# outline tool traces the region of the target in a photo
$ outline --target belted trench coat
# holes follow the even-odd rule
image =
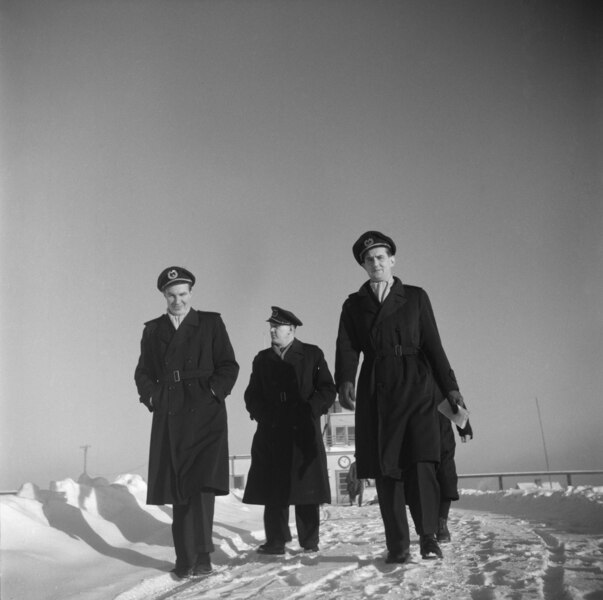
[[[457,382],[441,343],[435,319],[427,293],[419,287],[405,285],[395,277],[393,287],[381,305],[367,282],[357,292],[350,295],[343,304],[337,339],[335,377],[338,388],[344,382],[355,382],[361,353],[363,360],[357,387],[355,416],[356,456],[359,478],[372,478],[381,475],[398,478],[414,463],[423,461],[438,463],[440,459],[439,426],[436,401],[440,397],[438,390],[445,395],[452,390],[458,390]]]
[[[254,359],[250,381],[244,395],[246,406],[251,418],[258,422],[251,449],[252,458],[243,500],[244,503],[280,506],[329,503],[331,498],[325,452],[320,425],[320,416],[326,413],[336,397],[336,389],[322,351],[316,346],[295,339],[283,359],[271,348],[259,352]]]
[[[167,314],[145,323],[141,343],[141,353],[135,372],[135,379],[140,399],[153,413],[149,458],[147,504],[182,503],[201,491],[212,491],[219,495],[226,495],[229,491],[227,414],[225,400],[235,383],[239,369],[224,323],[218,313],[204,312],[191,309],[176,330]]]

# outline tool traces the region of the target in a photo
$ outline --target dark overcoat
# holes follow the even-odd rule
[[[459,500],[458,483],[458,477],[454,458],[455,456],[456,443],[453,426],[448,418],[439,413],[440,437],[441,448],[440,455],[440,463],[436,472],[436,476],[440,487],[440,496],[442,500]]]
[[[357,387],[355,425],[358,478],[371,478],[381,475],[398,478],[411,464],[422,461],[438,463],[440,459],[439,426],[436,405],[437,392],[445,393],[459,389],[442,345],[429,299],[425,291],[419,287],[404,285],[398,278],[394,278],[394,284],[384,302],[380,304],[367,282],[344,302],[340,319],[336,350],[335,380],[338,387],[344,382],[355,382],[360,353],[363,360]]]
[[[322,351],[315,345],[307,344],[295,339],[283,359],[271,348],[263,350],[254,358],[250,380],[244,396],[247,409],[251,418],[259,422],[253,439],[251,464],[243,499],[244,503],[280,506],[329,503],[331,498],[325,452],[320,425],[320,416],[326,413],[336,397],[336,389]]]
[[[202,491],[212,491],[221,496],[229,493],[227,418],[225,400],[235,383],[239,369],[225,326],[219,314],[190,310],[176,330],[167,314],[146,323],[142,336],[140,357],[135,372],[135,380],[141,401],[153,411],[150,447],[147,504],[181,503]]]

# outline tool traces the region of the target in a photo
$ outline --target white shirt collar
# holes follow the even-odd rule
[[[376,282],[371,281],[370,285],[373,292],[381,303],[382,303],[389,293],[394,282],[393,275],[388,281],[384,281]]]
[[[178,328],[183,319],[187,316],[190,311],[190,307],[184,315],[175,315],[171,314],[168,310],[168,315],[171,321],[175,328],[175,329],[179,329]]]

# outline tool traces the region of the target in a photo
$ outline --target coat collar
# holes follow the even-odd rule
[[[291,346],[285,355],[285,360],[289,354],[292,354],[292,356],[296,356],[302,355],[304,354],[303,349],[303,343],[297,338],[295,338],[292,343]]]
[[[370,286],[370,280],[365,282],[358,292],[358,296],[361,301],[363,311],[374,314],[375,318],[373,322],[373,328],[380,323],[386,318],[398,310],[406,301],[406,297],[404,285],[400,279],[394,276],[394,282],[388,295],[382,304],[379,303]]]
[[[357,293],[359,297],[373,301],[376,306],[380,306],[378,301],[370,285],[370,280],[367,280],[360,288]],[[399,278],[394,276],[393,279],[393,283],[389,293],[383,305],[385,305],[390,296],[405,297],[405,290],[402,282]]]
[[[303,343],[295,337],[290,346],[283,359],[276,353],[272,347],[267,349],[268,355],[271,359],[279,361],[283,360],[283,362],[295,362],[304,356],[303,347]]]
[[[172,355],[176,348],[183,344],[192,334],[199,325],[200,320],[198,311],[191,308],[176,330],[166,312],[160,319],[160,327],[159,334],[162,341],[167,345],[166,360]]]

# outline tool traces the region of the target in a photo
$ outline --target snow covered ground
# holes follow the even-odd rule
[[[171,537],[169,508],[145,506],[146,484],[139,476],[123,475],[114,481],[81,479],[79,483],[69,479],[52,483],[46,491],[27,483],[16,496],[0,496],[1,600],[77,600],[244,599],[373,599],[492,600],[496,599],[603,600],[603,488],[577,487],[550,492],[542,489],[483,492],[464,490],[461,500],[453,505],[451,520],[452,543],[444,545],[443,561],[422,561],[414,538],[411,563],[387,566],[378,506],[326,506],[322,508],[321,549],[316,555],[302,553],[293,540],[285,556],[271,557],[256,554],[255,549],[263,540],[262,508],[241,504],[239,491],[217,500],[214,537],[217,549],[212,557],[216,571],[203,579],[175,582],[169,573],[174,558]],[[368,488],[368,500],[375,493]]]

